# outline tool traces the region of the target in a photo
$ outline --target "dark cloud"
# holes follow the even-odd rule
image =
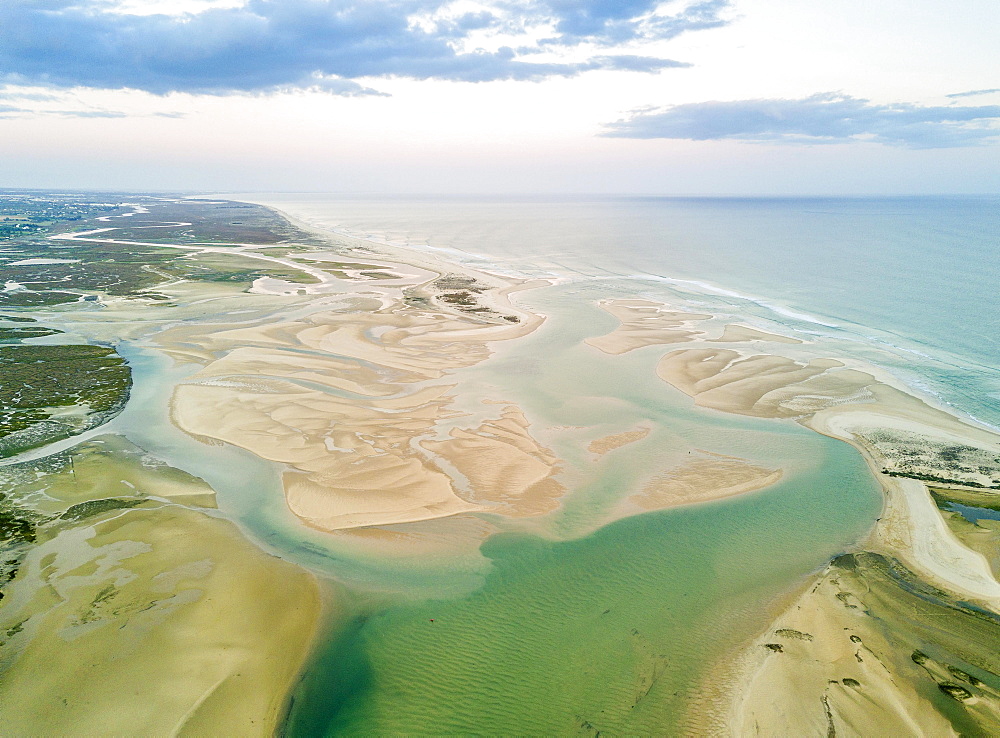
[[[495,0],[488,11],[455,15],[449,11],[449,0],[249,0],[238,8],[217,8],[181,15],[138,15],[119,12],[102,0],[0,0],[0,80],[10,84],[58,87],[133,88],[160,94],[176,91],[213,94],[268,91],[292,87],[323,89],[335,95],[379,94],[350,80],[360,77],[396,77],[471,81],[534,80],[552,76],[568,76],[595,69],[657,70],[682,64],[669,60],[607,53],[623,42],[672,38],[683,32],[720,26],[729,0],[675,1],[675,13],[659,12],[659,0]],[[470,34],[519,33],[537,29],[555,29],[542,46],[525,49],[475,50]],[[533,59],[531,51],[580,48],[585,42],[590,57],[572,64]]]
[[[765,99],[724,102],[715,101],[636,111],[628,118],[605,126],[603,136],[646,139],[731,140],[754,142],[805,143],[839,143],[853,141],[867,141],[914,148],[938,148],[973,145],[1000,138],[1000,106],[922,106],[911,104],[880,105],[863,99],[828,93],[797,100]]]

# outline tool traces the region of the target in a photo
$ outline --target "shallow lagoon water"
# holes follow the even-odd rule
[[[416,732],[490,732],[559,733],[593,724],[603,730],[650,732],[682,724],[689,709],[713,698],[702,692],[707,673],[768,622],[771,602],[837,553],[848,549],[870,526],[882,503],[875,485],[854,449],[785,421],[767,421],[703,411],[656,378],[653,369],[662,348],[651,347],[620,357],[609,357],[580,342],[615,325],[591,303],[607,289],[580,297],[573,288],[558,286],[529,293],[533,307],[551,316],[544,328],[523,340],[500,346],[494,359],[455,374],[457,398],[508,398],[521,403],[534,423],[533,430],[565,458],[574,493],[563,507],[535,525],[543,533],[507,532],[487,540],[477,557],[419,561],[360,553],[335,537],[305,528],[287,510],[280,490],[281,467],[228,445],[202,445],[169,423],[169,388],[190,371],[138,343],[121,346],[136,374],[136,390],[126,411],[102,431],[121,433],[166,462],[206,479],[217,490],[220,508],[265,549],[307,567],[335,583],[337,613],[295,695],[286,731],[289,735]],[[603,525],[622,493],[694,446],[787,468],[785,480],[772,488],[729,501],[638,516]],[[581,449],[586,445],[566,426],[595,425],[614,433],[639,422],[655,427],[650,436],[597,462]]]
[[[398,606],[360,617],[341,637],[320,651],[299,688],[287,728],[287,735],[508,733],[513,734],[564,734],[590,726],[603,732],[652,734],[681,729],[691,707],[706,707],[705,681],[708,671],[768,623],[768,603],[836,554],[848,549],[867,530],[882,504],[862,459],[847,445],[823,438],[823,457],[817,469],[761,492],[726,501],[626,518],[577,540],[557,542],[526,534],[505,534],[490,539],[481,549],[494,565],[482,589],[461,598],[434,599]]]

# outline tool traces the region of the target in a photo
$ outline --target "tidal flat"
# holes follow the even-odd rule
[[[892,730],[988,732],[997,726],[997,667],[991,659],[1000,597],[993,540],[947,506],[993,496],[995,434],[911,389],[895,375],[811,334],[664,284],[638,283],[626,274],[583,279],[551,262],[515,273],[514,264],[331,231],[302,210],[286,214],[249,202],[132,195],[113,198],[74,221],[80,202],[63,202],[66,214],[6,243],[0,260],[18,272],[2,308],[14,350],[119,356],[133,383],[118,413],[13,454],[0,465],[5,595],[0,602],[0,685],[18,709],[5,716],[10,732],[249,734],[725,734]],[[81,665],[37,676],[47,659],[62,648]],[[33,403],[55,418],[55,390]],[[55,698],[64,706],[43,714],[41,706]]]

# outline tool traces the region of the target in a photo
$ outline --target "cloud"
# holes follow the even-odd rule
[[[558,35],[545,41],[559,45],[583,41],[603,43],[621,43],[639,40],[659,40],[670,39],[689,31],[714,28],[727,24],[722,13],[729,8],[729,0],[706,0],[683,7],[675,14],[660,13],[660,0],[592,0],[586,3],[575,0],[549,0],[537,6],[539,14],[551,17]]]
[[[945,97],[952,98],[959,98],[964,97],[984,95],[996,93],[1000,93],[1000,88],[990,88],[988,89],[981,89],[949,94]]]
[[[601,135],[609,137],[648,139],[726,140],[807,144],[864,141],[913,148],[940,148],[975,145],[1000,138],[1000,106],[921,106],[907,103],[884,105],[840,94],[824,93],[801,99],[761,99],[726,102],[714,101],[632,111],[631,117],[606,125]]]
[[[131,88],[162,94],[176,91],[211,94],[319,87],[333,94],[356,95],[379,94],[349,80],[365,77],[459,80],[463,81],[528,80],[574,75],[595,69],[654,71],[683,64],[665,59],[608,53],[623,44],[672,38],[682,33],[720,26],[730,0],[674,0],[665,5],[678,8],[672,13],[661,11],[661,0],[487,0],[478,12],[458,12],[452,0],[248,0],[236,7],[205,6],[196,12],[131,14],[104,0],[3,0],[0,4],[0,82],[51,87]],[[573,62],[552,61],[552,53],[575,52]]]
[[[48,93],[42,93],[19,90],[8,88],[0,88],[0,100],[21,100],[37,102],[46,102],[60,100],[61,96]]]
[[[22,117],[26,116],[49,115],[62,117],[108,119],[131,117],[127,112],[95,108],[83,109],[67,108],[49,105],[32,105],[28,103],[57,103],[61,105],[73,104],[72,95],[51,95],[28,93],[21,93],[15,90],[0,89],[0,118]],[[146,114],[151,117],[183,117],[183,114],[168,111]],[[12,102],[21,104],[7,104],[3,101]]]
[[[120,111],[88,110],[56,110],[50,112],[63,117],[86,118],[103,118],[107,119],[128,117],[128,114]]]

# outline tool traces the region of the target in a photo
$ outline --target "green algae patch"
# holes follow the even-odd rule
[[[318,589],[312,575],[254,548],[233,524],[177,505],[139,507],[93,521],[59,520],[25,555],[22,567],[0,604],[0,697],[6,706],[0,715],[0,731],[6,735],[79,735],[272,734],[284,708],[285,697],[307,652],[319,613]]]
[[[16,575],[20,562],[30,545],[36,541],[38,524],[46,519],[33,510],[18,504],[15,500],[10,499],[8,495],[0,493],[0,598],[2,598],[4,586]]]
[[[109,498],[80,503],[72,506],[59,516],[62,520],[79,521],[108,511],[129,509],[142,503],[143,499],[135,498],[131,499],[115,498]]]
[[[0,345],[0,456],[6,456],[87,430],[105,422],[122,410],[128,398],[131,385],[131,374],[126,362],[113,348],[87,345]]]
[[[33,338],[59,334],[61,331],[41,326],[22,327],[18,326],[12,327],[0,326],[0,343],[14,343],[22,341],[29,338]]]
[[[864,604],[866,611],[893,649],[882,657],[892,670],[911,679],[918,691],[962,734],[995,734],[1000,728],[1000,653],[995,646],[1000,640],[1000,616],[954,597],[926,583],[896,560],[871,553],[842,556],[834,561],[834,567],[841,572],[840,586],[848,588]],[[918,652],[922,658],[912,658]]]
[[[149,502],[161,505],[163,500],[176,501],[188,506],[215,508],[214,491],[204,480],[167,465],[120,436],[106,435],[90,440],[71,449],[42,458],[0,467],[0,597],[7,582],[14,578],[24,557],[36,542],[46,540],[70,524],[85,522],[92,525],[104,513],[128,510]]]

